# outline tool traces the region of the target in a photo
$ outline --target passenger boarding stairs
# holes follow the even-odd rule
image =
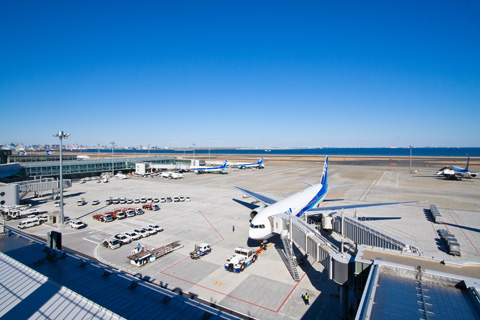
[[[286,230],[281,234],[281,238],[283,245],[284,249],[282,252],[281,257],[290,273],[293,279],[297,282],[301,279],[300,278],[297,269],[297,264],[293,255],[291,244],[291,243],[288,237],[288,233]]]

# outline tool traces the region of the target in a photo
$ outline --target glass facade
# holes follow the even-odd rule
[[[63,175],[91,174],[95,174],[103,172],[112,172],[112,159],[105,158],[103,159],[73,160],[63,160]],[[123,171],[121,170],[131,171],[135,170],[135,163],[140,162],[145,162],[157,164],[167,164],[190,163],[190,160],[181,159],[177,160],[172,157],[141,157],[137,158],[113,158],[114,171]],[[40,176],[58,176],[60,172],[60,166],[59,161],[40,161],[36,162],[20,163],[25,170],[25,174],[27,177]]]

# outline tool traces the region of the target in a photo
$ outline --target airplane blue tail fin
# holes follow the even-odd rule
[[[323,167],[323,172],[321,180],[321,184],[325,185],[326,183],[327,185],[327,177],[328,173],[327,175],[328,165],[328,155],[325,160],[324,169]]]
[[[46,150],[46,154],[48,155],[52,155],[52,153],[48,150]]]
[[[262,164],[263,162],[263,157],[261,157],[261,159],[256,163],[258,164]]]
[[[221,168],[224,169],[226,168],[227,164],[227,160],[225,160],[225,161]]]

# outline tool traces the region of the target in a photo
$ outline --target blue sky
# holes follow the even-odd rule
[[[72,134],[67,143],[89,145],[108,145],[113,139],[120,146],[151,145],[165,147],[223,147],[396,146],[480,146],[480,3],[473,1],[300,1],[0,1],[0,143],[53,144],[59,141],[51,136],[60,129]]]

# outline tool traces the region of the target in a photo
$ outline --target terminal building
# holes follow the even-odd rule
[[[52,187],[52,180],[58,180],[60,173],[60,155],[37,154],[29,155],[14,155],[11,150],[0,150],[0,192],[3,196],[0,202],[3,205],[18,205],[22,197],[22,193],[33,192],[39,192],[45,190],[58,190],[60,186]],[[144,173],[161,170],[188,169],[192,163],[190,159],[160,156],[146,157],[133,157],[91,158],[79,160],[77,155],[68,154],[62,156],[62,166],[63,176],[66,180],[64,187],[68,187],[71,182],[69,179],[79,179],[85,177],[99,176],[103,173],[126,173],[133,172],[141,168]]]
[[[163,164],[167,168],[181,165],[190,166],[191,160],[182,158],[166,157],[161,156],[147,157],[118,157],[93,159],[93,158],[79,160],[76,155],[67,154],[62,156],[63,168],[63,175],[67,178],[80,178],[90,176],[98,175],[104,172],[130,172],[135,171],[136,163],[146,163],[154,165],[161,165],[156,167],[161,168]],[[6,182],[10,179],[12,181],[17,181],[33,179],[41,177],[58,177],[60,173],[60,168],[59,155],[12,155],[10,150],[2,150],[2,164],[0,164],[0,181]]]

